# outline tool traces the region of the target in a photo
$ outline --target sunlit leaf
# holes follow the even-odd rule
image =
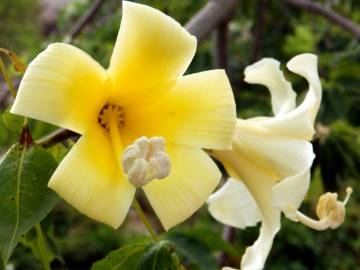
[[[8,108],[2,115],[2,119],[4,124],[8,129],[13,131],[20,132],[22,128],[24,122],[24,118],[21,116],[16,115],[9,112],[10,108]]]

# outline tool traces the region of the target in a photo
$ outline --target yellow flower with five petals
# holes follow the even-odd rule
[[[183,76],[195,53],[196,47],[196,38],[192,36],[173,19],[157,10],[146,6],[124,1],[123,6],[123,15],[120,29],[111,58],[109,68],[105,69],[83,51],[71,45],[62,43],[51,44],[31,62],[21,82],[19,90],[11,112],[41,120],[74,131],[83,135],[62,161],[50,180],[49,187],[53,189],[70,204],[89,217],[117,228],[123,221],[134,197],[135,187],[127,179],[121,165],[124,149],[137,139],[144,140],[143,136],[149,137],[162,138],[166,141],[166,152],[171,161],[171,173],[166,179],[152,181],[143,186],[143,190],[166,230],[183,221],[196,211],[206,200],[220,180],[220,173],[216,165],[201,148],[218,149],[230,149],[232,136],[235,124],[235,107],[231,87],[224,70],[214,70]],[[161,162],[168,164],[169,160],[160,151],[157,155]]]

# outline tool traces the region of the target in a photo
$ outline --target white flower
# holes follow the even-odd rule
[[[226,184],[209,198],[209,210],[213,217],[224,224],[240,228],[256,225],[258,221],[262,222],[259,239],[251,246],[247,248],[241,263],[241,269],[246,270],[262,269],[271,248],[274,237],[280,228],[280,220],[281,212],[294,221],[298,221],[298,209],[309,187],[310,179],[310,170],[314,157],[313,149],[310,141],[314,134],[314,121],[320,105],[322,91],[317,69],[317,56],[310,54],[301,54],[292,59],[286,64],[289,70],[305,78],[309,84],[309,88],[305,98],[301,104],[296,107],[296,95],[290,84],[285,78],[279,67],[280,63],[274,59],[266,58],[246,68],[245,73],[245,81],[249,83],[262,84],[270,90],[274,117],[258,117],[244,120],[238,118],[235,134],[233,140],[233,150],[225,151],[213,150],[212,155],[222,163],[231,177]]]

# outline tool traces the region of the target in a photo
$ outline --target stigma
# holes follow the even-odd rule
[[[124,120],[125,121],[123,108],[117,105],[111,104],[106,104],[102,109],[99,114],[98,119],[98,123],[107,131],[109,131],[111,122],[114,121],[116,124],[117,128],[121,128],[124,124]]]
[[[146,137],[141,137],[136,140],[124,150],[122,158],[122,165],[124,173],[127,174],[129,182],[136,188],[142,187],[154,179],[162,179],[166,177],[170,174],[171,166],[170,158],[166,152],[165,147],[165,140],[161,137],[153,137],[149,139]]]

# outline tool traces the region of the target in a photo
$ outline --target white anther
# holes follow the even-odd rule
[[[148,154],[150,149],[149,140],[147,137],[143,136],[135,140],[133,145],[137,145],[140,150],[140,157],[145,158],[146,158]]]
[[[344,201],[338,201],[338,193],[332,193],[328,192],[320,196],[316,209],[316,213],[319,219],[320,220],[315,220],[310,218],[298,211],[296,212],[296,216],[297,220],[310,227],[317,230],[324,230],[329,228],[334,229],[338,228],[344,221],[345,217],[345,206],[349,199],[352,192],[352,189],[349,187],[346,189],[347,195]]]
[[[162,179],[166,177],[170,174],[171,166],[171,161],[165,150],[165,140],[161,137],[154,137],[149,139],[146,137],[140,137],[125,149],[122,158],[122,164],[124,173],[128,174],[128,180],[137,188],[145,185],[155,179]]]
[[[133,165],[134,161],[138,158],[141,157],[141,151],[139,147],[137,145],[133,144],[126,148],[124,152],[123,153],[122,163],[124,172],[127,173],[128,173]]]
[[[148,163],[146,160],[142,159],[136,159],[133,163],[132,167],[131,168],[128,173],[128,178],[131,183],[136,187],[141,187],[147,183],[147,177],[146,177],[148,170]]]

